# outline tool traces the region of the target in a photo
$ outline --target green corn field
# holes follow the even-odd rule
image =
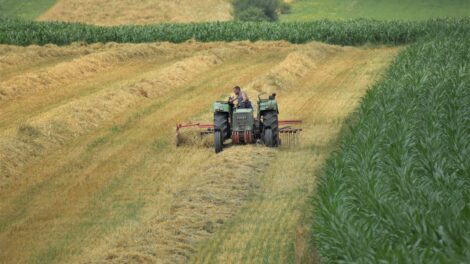
[[[382,81],[370,90],[357,113],[351,117],[350,128],[346,130],[339,151],[329,159],[314,199],[314,237],[323,263],[467,263],[470,259],[470,70],[470,38],[445,38],[416,43],[401,53]]]
[[[151,25],[103,27],[74,23],[54,22],[38,22],[15,19],[4,18],[0,20],[0,44],[24,45],[35,44],[41,45],[52,43],[59,45],[65,45],[74,42],[94,43],[99,42],[136,43],[163,41],[178,43],[193,39],[204,42],[215,41],[238,41],[247,40],[254,41],[263,40],[267,41],[284,40],[294,43],[304,43],[313,40],[342,45],[358,45],[366,43],[391,44],[407,44],[425,37],[436,37],[440,35],[457,34],[470,34],[470,19],[440,19],[421,22],[393,21],[381,21],[365,19],[360,19],[341,21],[324,20],[308,22],[277,23],[221,22],[184,24],[163,24]]]

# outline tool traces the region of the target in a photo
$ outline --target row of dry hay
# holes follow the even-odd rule
[[[271,164],[275,157],[275,150],[251,146],[244,148],[229,148],[226,155],[213,156],[208,161],[204,151],[201,156],[190,150],[183,154],[188,159],[178,168],[168,169],[169,176],[177,179],[161,178],[162,189],[158,190],[161,196],[170,196],[159,201],[169,208],[160,214],[153,212],[151,216],[138,223],[123,226],[111,233],[95,245],[87,248],[81,255],[81,263],[124,263],[128,262],[143,263],[185,263],[197,250],[197,243],[212,236],[229,219],[235,215],[259,186],[259,178],[255,177],[265,171]],[[170,153],[163,161],[172,165],[181,153]],[[174,186],[171,181],[180,181],[185,180],[178,185],[185,185],[181,189]],[[174,175],[171,171],[177,171]]]

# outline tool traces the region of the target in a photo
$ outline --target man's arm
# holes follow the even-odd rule
[[[230,103],[234,103],[232,102],[236,101],[237,98],[236,95],[230,95],[229,100]]]
[[[245,102],[249,101],[249,99],[246,93],[244,92],[242,92],[242,101]]]

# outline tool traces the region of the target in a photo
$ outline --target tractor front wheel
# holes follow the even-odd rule
[[[222,151],[223,149],[223,139],[221,131],[218,131],[218,130],[214,132],[214,143],[215,153],[218,153]]]
[[[214,113],[214,128],[220,131],[222,135],[222,139],[224,140],[229,138],[230,137],[229,119],[228,113],[221,113],[218,112]]]
[[[264,133],[263,138],[264,141],[266,146],[270,147],[274,147],[278,146],[279,140],[279,136],[278,117],[278,113],[275,111],[267,111],[262,114],[263,118]]]
[[[271,129],[269,128],[264,131],[264,142],[267,147],[273,147],[275,146],[274,143],[273,133]]]

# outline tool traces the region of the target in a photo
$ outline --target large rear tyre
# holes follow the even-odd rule
[[[267,147],[273,147],[275,146],[275,142],[273,136],[272,130],[269,128],[265,130],[264,135],[264,142]]]
[[[228,117],[229,117],[228,113],[221,113],[217,112],[215,113],[214,114],[214,127],[215,129],[220,131],[222,136],[222,139],[227,139],[231,136],[229,132],[229,126]]]
[[[262,114],[263,118],[264,134],[263,138],[267,147],[273,147],[278,146],[279,142],[279,134],[278,119],[278,115],[277,111],[267,111]],[[270,129],[270,136],[266,135],[268,129]],[[267,142],[271,142],[269,144],[269,146]]]
[[[223,149],[223,140],[221,131],[218,131],[218,130],[214,132],[214,143],[215,153],[218,153],[222,151]]]

